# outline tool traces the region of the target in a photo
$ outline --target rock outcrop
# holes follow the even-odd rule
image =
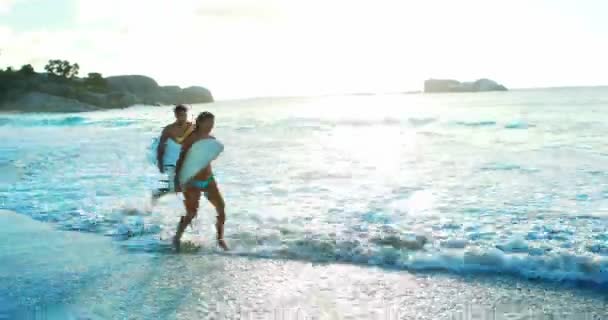
[[[109,87],[113,91],[123,91],[130,92],[136,94],[141,94],[145,95],[153,93],[158,90],[159,86],[155,80],[149,77],[140,75],[126,75],[122,76],[113,76],[105,78]]]
[[[428,93],[449,92],[472,92],[495,91],[507,91],[507,88],[489,79],[482,79],[472,82],[464,82],[462,83],[458,81],[449,79],[430,79],[425,81],[424,86],[424,92]]]
[[[123,108],[137,104],[150,105],[189,104],[214,102],[213,96],[210,91],[202,87],[190,87],[183,89],[178,86],[159,86],[155,80],[147,76],[137,75],[114,76],[105,78],[104,86],[90,86],[83,78],[67,79],[50,78],[45,74],[37,74],[25,76],[17,73],[9,73],[5,72],[1,75],[0,94],[0,110],[11,111],[40,112],[74,112],[113,108]]]
[[[129,75],[125,76],[116,76],[106,78],[109,86],[114,93],[133,94],[133,100],[127,100],[138,104],[157,105],[168,104],[185,103],[189,104],[194,103],[205,103],[214,101],[210,91],[202,87],[190,87],[182,89],[178,86],[159,86],[154,79],[145,76],[135,75]]]
[[[193,86],[183,89],[182,94],[183,99],[187,101],[193,101],[188,103],[201,103],[209,101],[213,101],[213,98],[209,90],[205,88],[197,86]]]

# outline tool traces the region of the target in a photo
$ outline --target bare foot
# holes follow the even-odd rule
[[[228,251],[229,249],[224,240],[222,239],[218,239],[218,244],[223,250]]]

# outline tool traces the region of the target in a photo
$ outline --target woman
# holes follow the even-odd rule
[[[204,192],[207,199],[215,208],[217,212],[217,220],[216,224],[218,245],[225,250],[229,250],[223,238],[225,217],[225,204],[214,177],[210,164],[198,172],[190,182],[182,189],[179,180],[180,171],[187,153],[194,143],[204,139],[216,139],[210,133],[214,126],[214,115],[209,112],[201,112],[196,119],[196,129],[185,140],[182,145],[182,149],[176,167],[175,184],[176,188],[176,192],[183,192],[185,198],[184,203],[186,210],[186,216],[180,218],[176,234],[173,239],[173,243],[177,250],[179,250],[181,237],[186,228],[197,215],[198,211],[201,193]]]

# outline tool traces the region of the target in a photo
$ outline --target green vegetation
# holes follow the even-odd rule
[[[63,60],[50,60],[44,68],[46,72],[50,75],[61,78],[68,79],[72,79],[78,75],[79,69],[79,65],[76,63],[72,65],[69,61]]]
[[[37,73],[31,64],[24,65],[17,71],[12,67],[8,67],[4,70],[0,69],[0,110],[29,111],[42,112],[83,111],[110,108],[122,108],[137,104],[153,105],[183,103],[198,103],[213,102],[213,97],[207,89],[200,87],[193,87],[182,89],[174,86],[162,87],[157,84],[155,80],[145,76],[135,75],[116,76],[104,78],[101,73],[92,72],[82,78],[78,77],[80,66],[66,60],[54,59],[48,61],[44,68],[45,73]]]
[[[24,65],[19,71],[15,71],[12,67],[7,67],[5,71],[0,69],[0,101],[4,101],[13,97],[20,91],[26,90],[30,88],[30,84],[28,80],[32,77],[35,73],[31,65]]]
[[[8,67],[4,70],[0,70],[0,110],[2,105],[10,104],[18,100],[22,97],[31,92],[37,92],[60,97],[82,101],[91,104],[95,104],[101,100],[94,101],[90,96],[91,93],[108,93],[109,89],[106,81],[100,73],[89,73],[88,78],[82,79],[77,77],[80,69],[79,65],[65,60],[53,59],[55,60],[49,60],[44,69],[47,73],[37,73],[31,64],[24,65],[17,71],[12,67]]]
[[[33,67],[29,64],[25,65],[23,65],[19,71],[19,73],[25,76],[31,76],[35,74],[35,71]]]
[[[87,88],[88,89],[97,92],[107,92],[109,87],[107,82],[106,79],[104,79],[100,73],[89,73],[87,78],[84,79],[84,83]]]

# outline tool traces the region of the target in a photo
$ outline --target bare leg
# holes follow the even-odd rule
[[[170,194],[173,189],[174,191],[174,187],[173,180],[175,176],[174,168],[170,166],[166,166],[165,169],[164,173],[168,176],[167,180],[160,180],[167,183],[167,187],[161,188],[160,188],[152,194],[151,200],[152,206],[155,206],[159,199],[164,196]]]
[[[184,203],[186,210],[186,217],[181,217],[177,229],[176,234],[173,240],[173,243],[177,251],[179,251],[181,238],[186,228],[196,216],[198,211],[201,192],[200,189],[190,187],[183,192],[185,198]]]
[[[225,213],[225,205],[224,200],[221,194],[215,181],[212,181],[206,191],[206,195],[209,202],[215,207],[217,214],[217,220],[216,225],[218,245],[225,250],[229,250],[224,240],[224,223],[226,218]]]

